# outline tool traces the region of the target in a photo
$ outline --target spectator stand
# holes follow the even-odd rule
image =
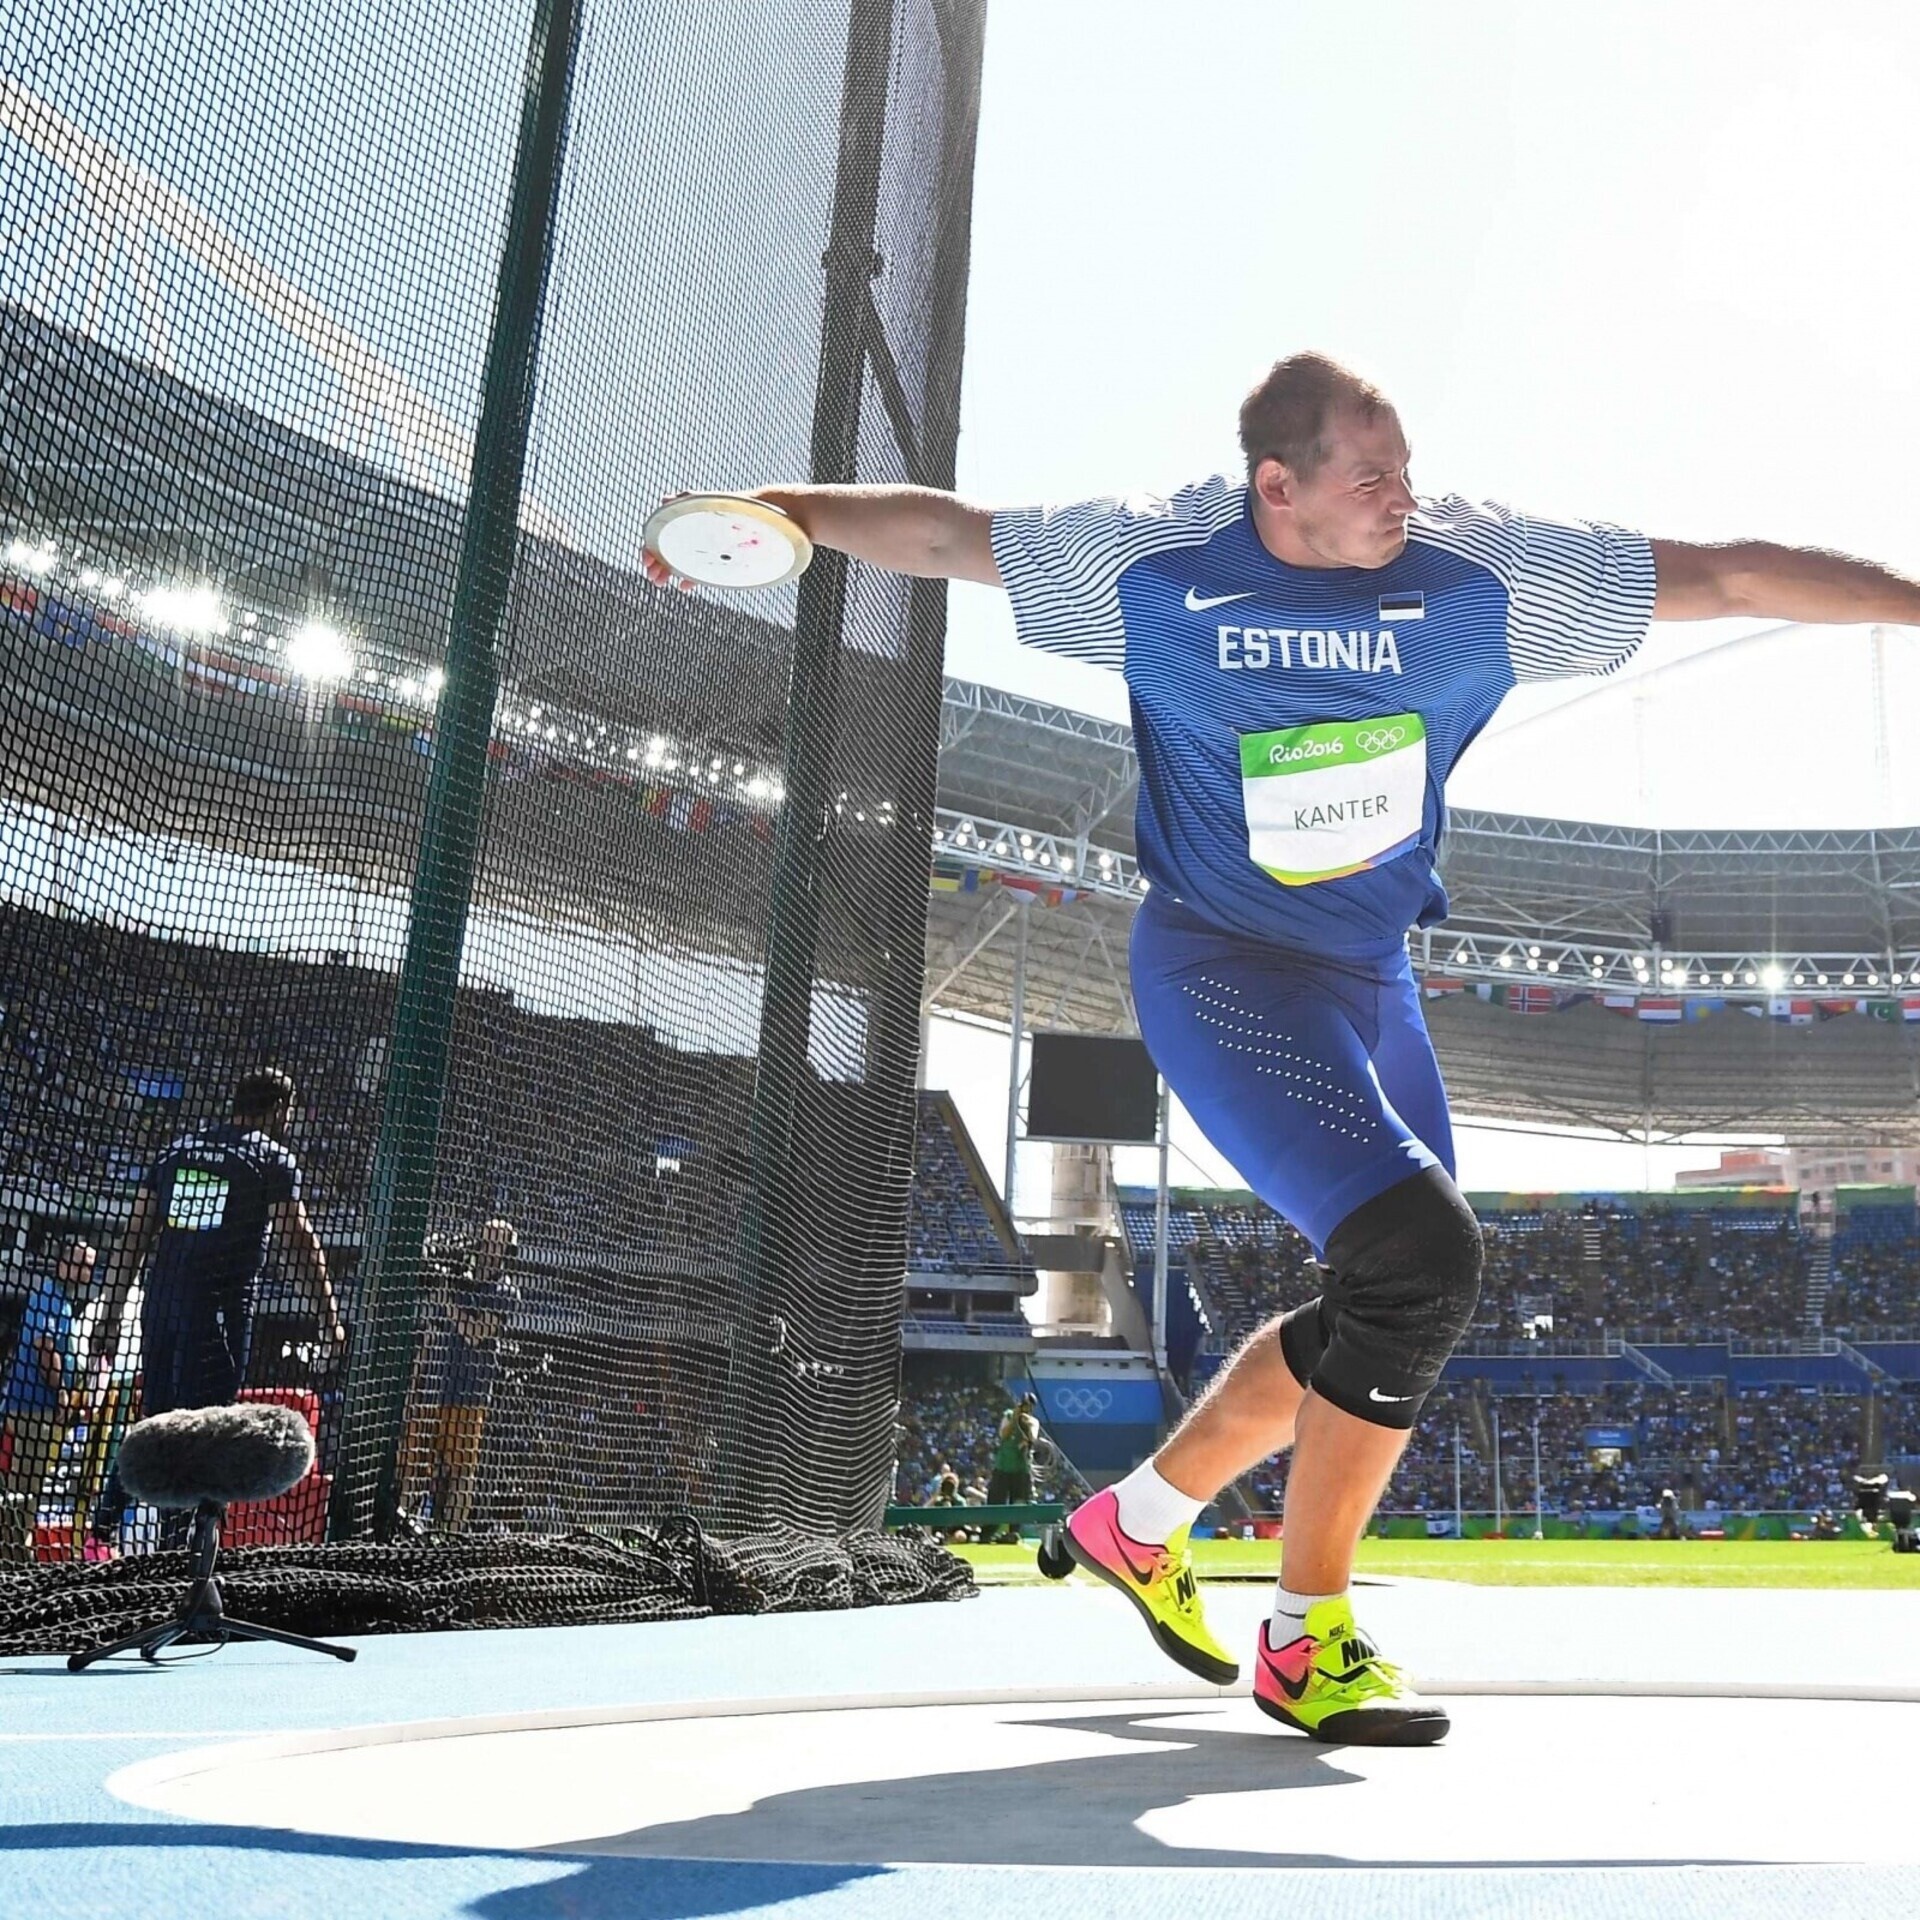
[[[1037,1292],[1038,1276],[948,1093],[924,1090],[918,1094],[915,1171],[909,1207],[903,1348],[909,1352],[1028,1354],[1034,1350],[1033,1330],[1019,1303]]]

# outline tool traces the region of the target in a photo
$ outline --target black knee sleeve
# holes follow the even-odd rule
[[[1295,1377],[1344,1411],[1376,1425],[1409,1428],[1471,1317],[1479,1295],[1482,1253],[1479,1225],[1453,1180],[1439,1168],[1428,1168],[1364,1204],[1343,1220],[1326,1242],[1329,1281],[1323,1295],[1284,1316],[1280,1329],[1283,1352]]]

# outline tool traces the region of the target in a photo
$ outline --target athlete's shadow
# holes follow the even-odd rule
[[[1219,1730],[1159,1724],[1210,1712],[1211,1701],[1190,1708],[1110,1711],[1079,1717],[1021,1721],[1019,1725],[1104,1734],[1130,1743],[1127,1751],[989,1770],[941,1771],[907,1778],[866,1780],[798,1790],[757,1802],[750,1809],[662,1825],[553,1850],[743,1861],[1092,1865],[1346,1865],[1344,1857],[1312,1850],[1310,1836],[1333,1830],[1321,1808],[1302,1808],[1294,1828],[1304,1845],[1271,1853],[1166,1847],[1137,1828],[1141,1815],[1194,1798],[1357,1783],[1361,1777],[1336,1765],[1336,1750],[1290,1734],[1237,1730],[1224,1717],[1246,1713],[1246,1702],[1222,1703]]]

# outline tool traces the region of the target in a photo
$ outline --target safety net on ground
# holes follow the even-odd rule
[[[518,1],[384,8],[0,0],[0,1307],[6,1367],[0,1470],[0,1644],[25,1646],[35,1606],[72,1620],[168,1541],[112,1470],[119,1438],[140,1413],[247,1395],[295,1405],[317,1431],[315,1472],[283,1496],[230,1514],[228,1543],[314,1592],[340,1567],[439,1596],[470,1573],[513,1620],[671,1614],[727,1592],[899,1599],[961,1590],[938,1548],[873,1546],[891,1474],[945,593],[822,552],[800,580],[759,593],[676,594],[644,579],[640,528],[666,493],[796,480],[952,483],[983,0]],[[293,1082],[290,1120],[234,1119],[235,1091],[267,1069]],[[494,1618],[426,1599],[412,1624]],[[219,1128],[227,1160],[168,1153]]]

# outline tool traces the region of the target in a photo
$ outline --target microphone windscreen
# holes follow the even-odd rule
[[[303,1480],[315,1462],[314,1439],[305,1419],[295,1409],[272,1403],[247,1403],[170,1411],[141,1421],[129,1428],[119,1455],[120,1476],[132,1497],[159,1508],[193,1508],[206,1499],[224,1504],[273,1498]]]

